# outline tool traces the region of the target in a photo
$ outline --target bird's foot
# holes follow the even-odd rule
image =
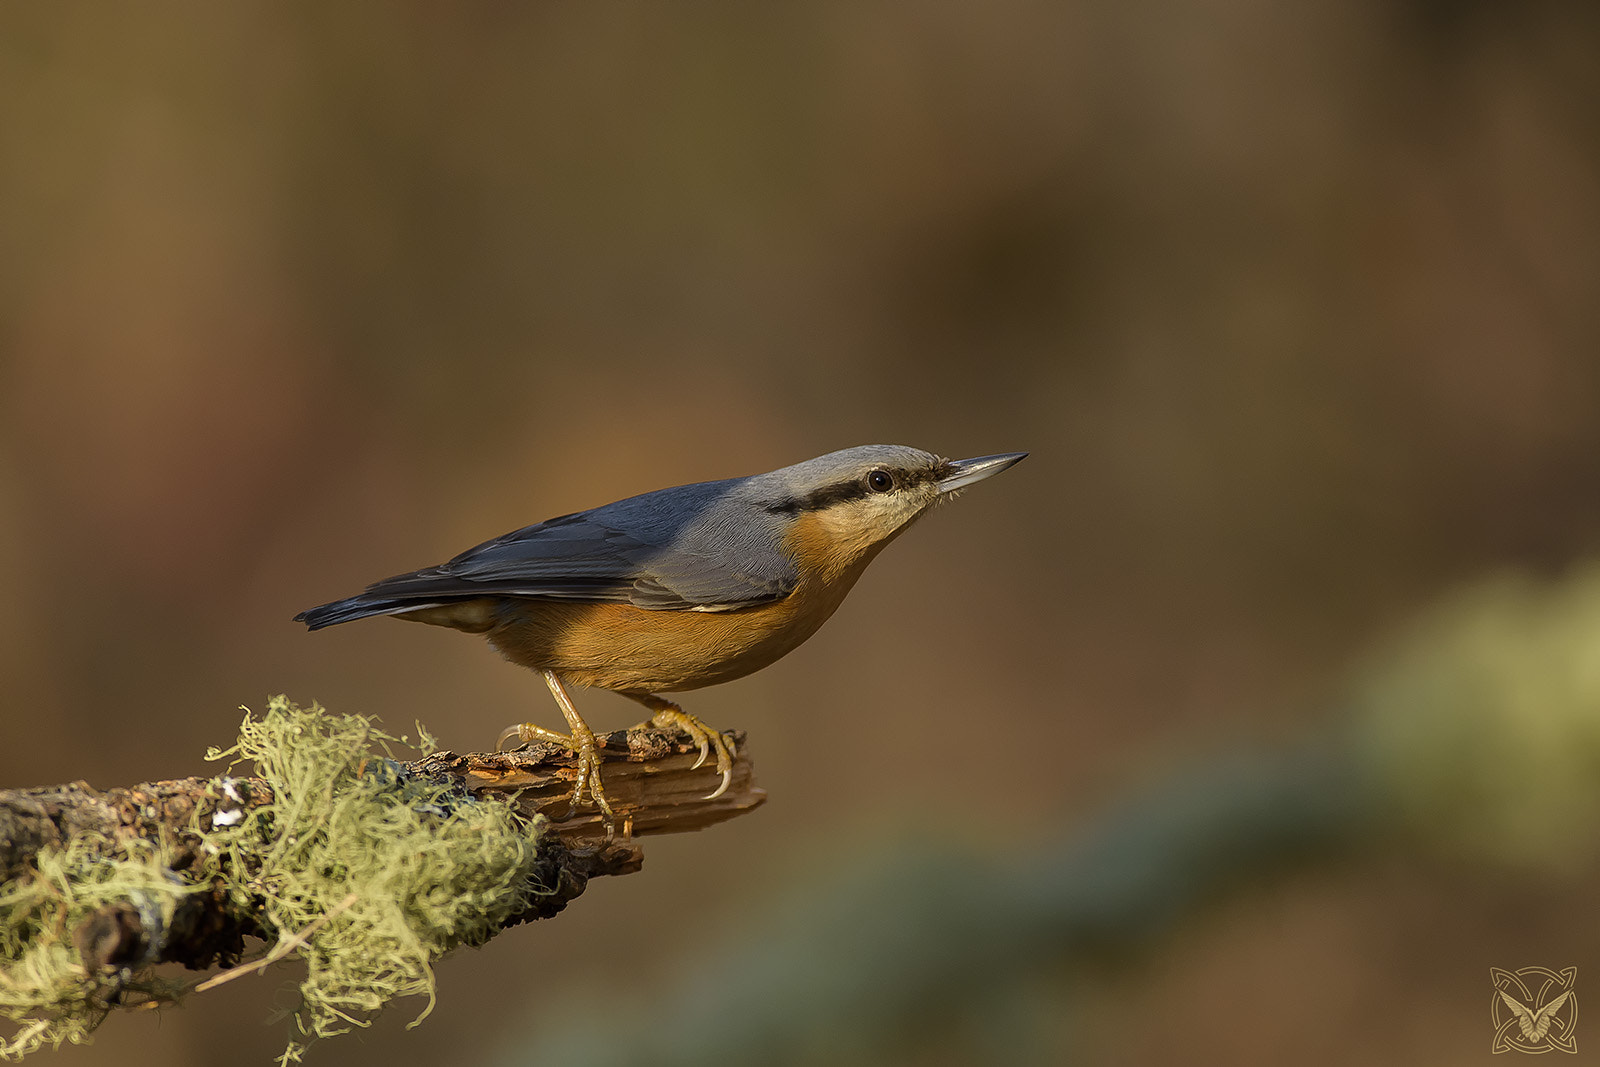
[[[592,801],[606,825],[608,838],[614,831],[615,820],[601,783],[599,745],[592,731],[579,720],[570,736],[527,722],[514,725],[502,732],[496,744],[496,751],[503,749],[507,741],[515,737],[520,745],[536,740],[554,743],[573,753],[578,761],[578,778],[572,795],[570,817],[578,811],[586,788]]]
[[[710,800],[721,796],[731,785],[735,744],[720,732],[712,729],[696,717],[670,702],[661,701],[650,705],[656,709],[650,721],[653,726],[663,729],[676,727],[684,732],[699,746],[699,756],[692,769],[697,769],[705,763],[714,750],[717,768],[721,775],[721,781],[718,787],[703,799]]]

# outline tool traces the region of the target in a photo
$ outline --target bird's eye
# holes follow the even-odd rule
[[[868,488],[873,492],[880,493],[886,492],[893,488],[894,480],[888,472],[875,469],[868,473],[866,480]]]

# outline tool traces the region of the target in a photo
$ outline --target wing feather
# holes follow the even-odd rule
[[[679,496],[667,503],[650,494],[529,526],[475,546],[445,563],[378,581],[356,596],[314,608],[296,617],[314,629],[367,616],[404,612],[424,606],[488,596],[525,597],[574,601],[628,603],[650,610],[731,610],[787,597],[798,579],[793,562],[781,549],[779,533],[764,508],[744,506],[728,492],[733,483],[706,483],[665,491]]]

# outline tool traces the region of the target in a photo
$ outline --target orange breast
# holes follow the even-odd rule
[[[635,692],[673,692],[699,688],[737,678],[769,665],[805,641],[833,614],[880,545],[869,546],[867,551],[838,550],[824,530],[804,517],[796,521],[785,544],[797,562],[801,577],[794,591],[782,600],[733,611],[650,611],[623,604],[511,599],[495,602],[495,623],[486,636],[508,659],[531,668],[552,670],[579,685]]]

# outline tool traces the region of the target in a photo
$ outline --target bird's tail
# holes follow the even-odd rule
[[[294,621],[302,622],[312,631],[338,624],[374,616],[391,615],[438,606],[443,602],[437,599],[400,598],[373,594],[369,592],[338,600],[303,611],[294,617]]]

